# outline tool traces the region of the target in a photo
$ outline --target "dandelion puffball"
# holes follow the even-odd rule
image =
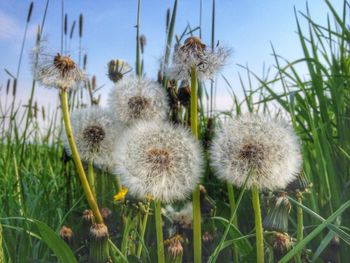
[[[185,199],[193,190],[199,182],[202,169],[202,152],[199,144],[186,128],[179,126],[174,126],[168,123],[158,122],[147,122],[143,121],[137,123],[123,134],[117,145],[114,153],[116,161],[116,174],[120,175],[121,183],[129,189],[130,194],[140,199],[151,197],[166,203]]]
[[[80,70],[77,64],[68,56],[57,53],[56,55],[51,54],[47,53],[43,47],[39,47],[34,50],[32,57],[32,63],[34,78],[42,85],[50,88],[51,87],[61,89],[70,89],[75,88],[79,83],[85,79],[84,73]]]
[[[186,80],[190,78],[191,74],[191,70],[194,66],[197,73],[197,77],[201,80],[212,79],[215,75],[227,62],[230,52],[227,48],[221,47],[208,48],[203,44],[199,38],[195,37],[191,37],[186,39],[183,45],[177,46],[174,53],[172,66],[167,70],[167,74],[169,78],[179,80]]]
[[[254,115],[245,115],[235,119],[231,119],[223,124],[213,140],[210,152],[211,154],[211,164],[218,178],[233,184],[239,188],[243,185],[247,176],[251,172],[250,177],[247,182],[247,188],[257,187],[259,190],[266,189],[272,190],[285,188],[289,182],[293,181],[297,176],[301,169],[302,163],[299,141],[292,128],[282,120],[269,118],[264,116]]]
[[[162,120],[166,119],[168,111],[168,105],[167,96],[164,89],[156,82],[144,78],[134,77],[135,76],[121,79],[120,81],[116,83],[115,87],[110,94],[108,103],[111,109],[116,116],[117,119],[125,125],[128,126],[139,120]]]
[[[112,152],[121,131],[120,127],[113,119],[109,111],[96,107],[89,108],[79,109],[72,112],[71,119],[73,134],[80,156],[83,161],[91,161],[95,165],[101,168],[107,169],[111,168],[114,163],[112,156]],[[71,154],[67,137],[66,134],[63,138],[65,147],[68,153]]]

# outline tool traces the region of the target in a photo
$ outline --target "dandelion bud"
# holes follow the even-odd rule
[[[167,251],[168,262],[182,262],[183,250],[183,245],[182,247],[183,239],[180,235],[176,235],[165,241],[164,242],[165,247],[166,245]]]
[[[180,102],[184,107],[188,107],[190,102],[191,89],[189,85],[187,80],[183,80],[185,81],[182,81],[180,87],[178,91],[178,99]]]
[[[71,228],[65,226],[61,226],[63,227],[61,228],[59,233],[61,238],[67,243],[70,244],[72,240],[73,234],[73,232]]]
[[[92,210],[88,209],[86,209],[85,211],[84,209],[83,215],[82,217],[84,221],[88,223],[92,223],[94,220],[94,218]]]
[[[288,232],[288,216],[291,209],[291,205],[286,194],[287,193],[281,193],[277,196],[272,198],[271,202],[271,206],[268,211],[263,223],[264,229],[274,231],[284,232]]]
[[[297,194],[300,194],[307,193],[312,185],[307,178],[304,172],[303,171],[299,173],[296,179],[289,183],[286,189],[287,189],[287,191]]]
[[[146,37],[143,35],[142,34],[139,38],[140,44],[141,53],[144,53],[144,47],[145,47],[147,42],[146,41]]]
[[[122,60],[116,59],[118,60],[111,60],[108,64],[108,76],[111,81],[115,83],[122,79],[124,75],[128,73],[132,70],[129,64],[126,62]]]
[[[101,210],[101,214],[104,220],[107,220],[110,216],[112,213],[112,211],[108,208],[102,208]]]
[[[90,258],[91,262],[96,263],[106,262],[110,262],[109,250],[108,241],[109,236],[107,227],[105,224],[101,223],[102,224],[93,224],[90,229]]]

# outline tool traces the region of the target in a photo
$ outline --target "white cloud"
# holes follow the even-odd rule
[[[12,41],[21,39],[23,37],[24,29],[24,21],[23,20],[23,24],[18,22],[15,18],[6,13],[2,10],[0,10],[0,41]],[[31,37],[35,36],[36,32],[36,26],[32,25],[28,27],[28,37]]]

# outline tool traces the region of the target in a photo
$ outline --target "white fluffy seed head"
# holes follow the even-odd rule
[[[291,126],[282,120],[277,118],[273,119],[265,116],[253,115],[244,115],[238,118],[228,120],[217,133],[212,143],[211,150],[211,164],[218,178],[233,184],[239,188],[243,185],[248,174],[251,173],[250,177],[247,182],[247,188],[257,187],[262,190],[265,189],[272,190],[285,188],[289,182],[293,181],[301,170],[302,160],[299,141]]]
[[[58,54],[51,54],[46,51],[45,47],[41,47],[34,49],[32,56],[32,66],[34,77],[40,84],[44,86],[49,88],[66,89],[73,89],[77,87],[80,82],[84,81],[86,77],[84,73],[79,68],[77,64],[69,56]]]
[[[167,205],[164,210],[163,214],[167,217],[173,222],[180,225],[184,228],[192,228],[193,216],[193,207],[191,202],[187,202],[180,210],[175,210],[171,205]]]
[[[168,123],[158,122],[149,122],[141,121],[125,132],[119,142],[114,153],[116,161],[116,168],[115,172],[120,175],[121,183],[128,188],[130,193],[136,197],[142,199],[149,196],[157,200],[167,203],[187,198],[198,183],[200,179],[202,168],[202,154],[200,145],[194,138],[187,129],[179,126],[174,126]]]
[[[191,37],[186,40],[184,44],[176,48],[174,53],[172,66],[168,68],[167,73],[166,73],[169,78],[177,80],[186,80],[190,78],[191,72],[191,68],[194,67],[196,68],[198,78],[201,80],[212,79],[223,67],[227,62],[230,55],[230,50],[223,47],[208,48],[203,44],[199,38]]]
[[[94,165],[98,166],[102,169],[110,169],[115,166],[112,154],[115,145],[121,133],[121,127],[113,119],[110,112],[98,107],[92,107],[90,108],[79,109],[72,112],[71,119],[73,134],[80,156],[83,161],[92,161]],[[68,154],[71,154],[68,140],[66,134],[63,137],[64,144]]]
[[[125,125],[129,126],[139,120],[165,120],[168,112],[168,105],[167,96],[164,89],[156,82],[143,78],[134,76],[125,78],[116,83],[115,87],[109,95],[109,106],[111,110],[115,115],[117,119]]]

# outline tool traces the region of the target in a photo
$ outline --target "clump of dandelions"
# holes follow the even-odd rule
[[[37,47],[34,51],[32,55],[32,65],[34,77],[40,84],[49,88],[68,89],[72,89],[76,87],[79,83],[85,80],[85,75],[82,70],[80,70],[77,64],[72,60],[70,56],[62,55],[58,53],[55,55],[46,52],[45,47]]]
[[[81,159],[86,162],[90,162],[99,167],[105,169],[110,169],[114,164],[113,158],[111,156],[115,145],[120,133],[121,133],[120,128],[113,119],[110,113],[106,110],[96,107],[92,107],[90,108],[79,109],[72,112],[71,117],[72,128],[74,136]],[[63,138],[66,151],[70,154],[71,153],[67,137],[66,134]]]
[[[199,144],[192,136],[188,130],[180,126],[174,126],[168,123],[158,122],[147,122],[141,121],[125,132],[119,141],[114,154],[116,161],[116,168],[115,172],[120,175],[122,185],[126,186],[131,194],[136,197],[142,199],[149,197],[162,202],[168,203],[179,200],[185,199],[193,190],[198,183],[200,178],[202,167],[202,152]]]
[[[191,69],[195,66],[197,77],[201,80],[212,79],[217,72],[227,63],[228,58],[230,54],[230,50],[226,49],[227,48],[217,46],[213,48],[209,48],[204,44],[201,41],[198,37],[190,37],[186,39],[183,45],[176,45],[173,57],[173,61],[172,66],[168,69],[166,74],[170,79],[181,80],[186,80],[190,78],[191,74]]]
[[[116,83],[115,87],[111,92],[109,96],[109,105],[112,111],[116,114],[116,118],[122,123],[127,126],[132,124],[139,120],[162,120],[166,119],[168,111],[168,105],[167,96],[163,88],[158,83],[145,78],[141,78],[134,76],[132,77],[124,78]]]
[[[277,118],[273,119],[265,116],[253,115],[244,115],[238,118],[228,120],[217,133],[212,143],[211,150],[211,164],[216,172],[218,178],[233,184],[239,188],[243,185],[248,174],[253,172],[247,182],[247,189],[255,187],[261,190],[265,189],[272,190],[285,188],[289,182],[293,181],[297,176],[301,169],[302,162],[299,141],[292,128],[282,120]]]

